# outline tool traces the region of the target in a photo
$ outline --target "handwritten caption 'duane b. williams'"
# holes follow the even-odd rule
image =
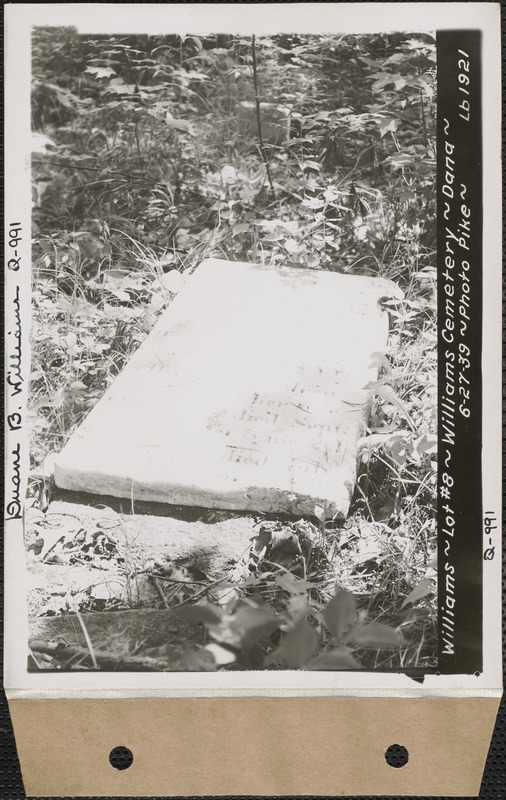
[[[7,333],[7,372],[6,376],[7,392],[7,440],[8,454],[7,475],[11,474],[6,487],[6,520],[22,519],[21,484],[21,463],[22,401],[24,388],[22,340],[22,322],[20,285],[16,282],[7,282],[7,293],[12,287],[12,297],[7,297],[9,326]],[[17,274],[21,267],[20,244],[22,240],[22,229],[20,223],[13,223],[9,225],[7,246],[11,257],[7,259],[7,269]]]

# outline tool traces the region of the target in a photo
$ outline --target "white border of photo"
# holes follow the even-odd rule
[[[30,280],[30,30],[37,25],[74,25],[83,33],[192,33],[229,32],[249,34],[387,31],[396,30],[480,29],[483,35],[482,48],[484,224],[483,281],[484,303],[483,358],[483,509],[497,509],[499,532],[501,500],[501,260],[501,52],[499,3],[466,2],[436,3],[152,4],[98,4],[94,14],[94,4],[10,4],[6,6],[6,151],[5,189],[6,248],[5,331],[14,331],[17,323],[13,299],[15,287],[20,286],[22,323],[23,387],[27,387],[29,374]],[[501,565],[499,534],[494,561],[484,563],[483,651],[484,667],[482,675],[427,675],[422,685],[403,674],[286,671],[206,673],[123,673],[89,672],[27,673],[28,648],[25,558],[22,519],[7,519],[5,526],[5,683],[8,699],[111,697],[369,696],[432,697],[449,696],[499,697],[501,693]],[[28,444],[26,434],[6,425],[6,505],[16,484],[12,454],[18,446],[21,457],[19,494],[24,498],[28,471]],[[18,271],[6,269],[12,254],[9,248],[9,225],[18,222],[22,232],[17,249],[21,267]],[[19,414],[26,419],[26,408],[12,396],[7,398],[6,415]],[[10,344],[6,334],[7,360]]]

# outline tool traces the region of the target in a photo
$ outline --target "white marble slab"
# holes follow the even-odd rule
[[[327,516],[346,516],[356,476],[356,448],[368,406],[366,384],[377,376],[372,353],[386,349],[389,323],[377,300],[400,293],[396,285],[386,280],[295,268],[276,268],[210,259],[200,265],[148,337],[57,458],[54,479],[61,488],[144,500],[228,509],[313,514],[316,504],[326,509]]]

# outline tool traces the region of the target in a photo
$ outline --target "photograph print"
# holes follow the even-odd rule
[[[445,227],[451,227],[457,250],[466,230],[441,221],[441,196],[453,203],[451,136],[445,153],[437,111],[439,50],[434,30],[304,34],[85,34],[76,28],[45,26],[31,30],[32,224],[32,276],[28,413],[30,469],[24,508],[30,672],[181,672],[304,671],[338,674],[403,673],[418,680],[442,668],[442,652],[453,659],[455,631],[451,553],[441,552],[441,528],[459,524],[452,500],[438,491],[460,477],[438,462],[438,429],[453,457],[459,413],[441,377],[441,306],[438,313],[438,267]],[[468,641],[473,669],[480,669],[481,635],[476,627]],[[438,194],[440,175],[448,190]],[[444,580],[444,606],[437,588]]]

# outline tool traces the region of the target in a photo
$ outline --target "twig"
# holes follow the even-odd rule
[[[136,142],[136,146],[139,164],[141,170],[144,170],[144,164],[143,160],[141,156],[139,139],[138,135],[138,131],[137,122],[135,122],[134,125],[134,130]]]
[[[368,499],[365,493],[362,489],[360,485],[359,480],[357,480],[356,485],[365,503],[370,516],[371,521],[375,522],[374,521],[374,516],[370,507]]]
[[[256,111],[257,124],[260,147],[262,158],[264,162],[271,192],[274,196],[275,193],[269,165],[265,150],[263,139],[261,119],[260,101],[259,97],[258,86],[257,63],[256,58],[256,38],[254,34],[252,36],[252,51],[253,73],[254,91],[255,95]]]
[[[147,572],[148,577],[164,581],[175,584],[190,585],[195,585],[206,586],[210,585],[210,581],[197,581],[178,579],[173,578],[155,573]]]
[[[218,579],[207,584],[200,590],[195,593],[192,597],[177,604],[170,608],[174,609],[184,605],[188,604],[206,593],[211,588],[220,584],[224,584],[225,583],[224,579]]]
[[[50,553],[60,544],[65,540],[65,536],[63,534],[47,551],[44,556],[42,560],[42,563],[47,563],[47,558]]]
[[[94,166],[78,165],[74,163],[67,163],[50,159],[37,158],[33,160],[33,164],[36,165],[44,163],[48,163],[54,166],[60,166],[60,167],[78,170],[93,171],[102,171],[103,167]]]
[[[159,581],[157,577],[153,575],[148,575],[149,580],[151,580],[157,591],[163,604],[164,608],[170,608],[168,603],[167,598],[160,585]]]
[[[36,657],[34,652],[30,649],[30,655],[34,662],[37,668],[38,669],[42,671],[43,667],[40,660]]]
[[[419,91],[420,97],[420,103],[422,122],[422,127],[424,135],[424,142],[426,147],[428,148],[428,142],[429,140],[426,120],[425,113],[424,104],[424,100],[422,90]]]
[[[75,608],[75,613],[76,615],[83,633],[86,643],[94,668],[95,669],[99,668],[92,643],[85,625],[81,615],[79,611]]]
[[[78,165],[74,163],[67,163],[48,158],[34,159],[33,164],[48,164],[52,166],[58,166],[64,168],[88,171],[102,172],[104,167],[100,166],[84,165]],[[91,185],[95,183],[103,183],[110,182],[114,180],[123,181],[127,179],[140,182],[148,185],[150,176],[148,172],[143,180],[138,173],[126,172],[116,170],[112,173],[121,177],[116,178],[109,178],[83,184],[84,186]],[[152,185],[162,189],[167,190],[167,185],[161,182],[154,181]],[[202,196],[199,192],[194,192],[198,196]]]

